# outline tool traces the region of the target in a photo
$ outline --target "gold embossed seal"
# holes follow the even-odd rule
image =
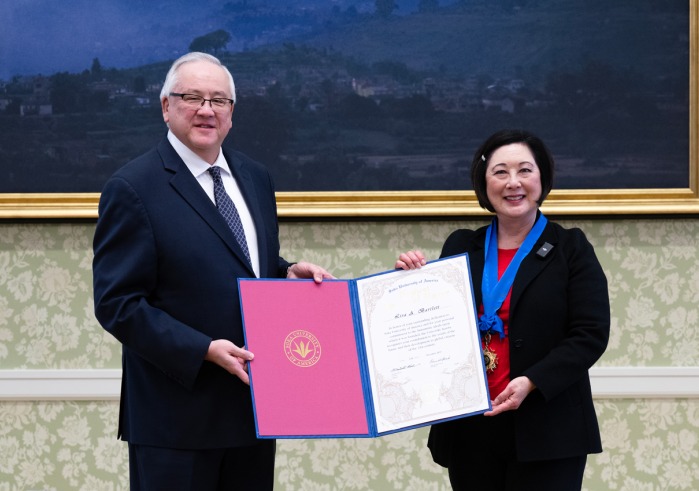
[[[321,346],[317,338],[311,332],[304,330],[295,330],[288,334],[284,342],[284,352],[291,363],[300,367],[309,367],[314,365],[319,361],[321,354]]]

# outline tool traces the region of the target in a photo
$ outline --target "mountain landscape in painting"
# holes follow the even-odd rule
[[[10,27],[0,34],[0,166],[3,170],[0,192],[96,192],[115,169],[154,145],[165,133],[158,97],[162,80],[172,60],[191,49],[210,51],[222,59],[235,77],[238,96],[228,143],[270,167],[279,191],[451,190],[469,188],[468,170],[472,153],[485,136],[505,126],[531,129],[549,143],[557,162],[556,188],[686,188],[689,172],[689,9],[687,1],[516,0],[398,1],[307,0],[294,3],[268,0],[211,1],[199,6],[184,1],[156,2],[137,0],[53,2],[46,0],[8,0],[0,8]]]

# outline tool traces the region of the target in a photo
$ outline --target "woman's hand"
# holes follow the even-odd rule
[[[518,409],[521,404],[530,392],[536,388],[529,378],[524,376],[520,376],[512,380],[506,387],[492,402],[492,410],[484,413],[484,416],[494,416],[503,412]]]
[[[402,269],[406,270],[413,269],[418,269],[427,264],[427,260],[422,252],[418,250],[412,250],[400,254],[395,264],[395,269]]]

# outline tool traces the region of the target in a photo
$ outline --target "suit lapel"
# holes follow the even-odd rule
[[[228,225],[223,217],[179,156],[169,142],[165,139],[158,145],[158,151],[162,159],[165,169],[172,173],[170,184],[180,195],[202,218],[225,243],[238,258],[247,268],[250,273],[254,275],[243,252]]]
[[[230,153],[224,150],[224,155],[229,165],[229,167],[238,184],[254,223],[257,236],[257,240],[261,275],[268,270],[267,237],[264,227],[264,221],[262,212],[260,206],[261,201],[254,183],[242,160],[236,154]]]
[[[555,255],[553,250],[543,258],[537,257],[537,252],[546,241],[556,247],[558,244],[558,239],[551,224],[549,223],[529,254],[523,260],[518,271],[513,284],[510,301],[510,311],[512,312],[526,288],[547,266]],[[482,292],[481,288],[485,261],[485,228],[473,236],[469,254],[472,281],[477,309],[482,303]]]
[[[555,255],[554,251],[558,244],[558,239],[551,224],[549,223],[529,254],[523,260],[518,271],[513,284],[510,302],[510,311],[512,312],[516,306],[521,296],[528,286],[547,266]],[[553,245],[553,249],[544,257],[540,257],[537,253],[545,242]]]

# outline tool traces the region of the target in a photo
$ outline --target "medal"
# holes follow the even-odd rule
[[[484,337],[484,343],[485,345],[483,351],[484,362],[487,372],[493,372],[497,367],[497,354],[489,348],[490,339],[492,334],[488,333]]]

